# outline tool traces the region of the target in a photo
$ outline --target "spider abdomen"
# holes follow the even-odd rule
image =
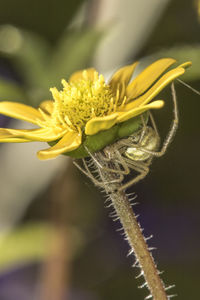
[[[144,161],[151,157],[152,155],[150,152],[150,151],[156,151],[158,148],[160,143],[160,139],[158,135],[153,128],[149,127],[147,127],[144,133],[142,133],[140,134],[138,143],[135,144],[135,146],[128,147],[126,151],[125,150],[125,154],[129,159],[137,161]],[[147,150],[148,152],[143,151],[143,149]]]

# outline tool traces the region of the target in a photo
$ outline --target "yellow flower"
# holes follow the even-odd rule
[[[50,89],[52,93],[54,100],[47,100],[41,103],[38,109],[23,104],[12,102],[0,102],[0,113],[17,119],[24,120],[39,126],[39,128],[27,130],[21,130],[0,128],[0,142],[23,142],[38,141],[53,142],[53,145],[47,149],[38,152],[38,158],[43,160],[53,158],[61,154],[69,154],[76,150],[80,149],[86,139],[88,148],[99,150],[104,146],[120,137],[120,135],[115,133],[115,137],[108,139],[108,136],[113,134],[115,128],[119,129],[121,124],[131,120],[136,120],[136,117],[148,110],[161,108],[164,104],[164,100],[156,100],[149,103],[164,87],[185,72],[185,68],[192,64],[188,62],[174,68],[163,75],[167,68],[174,64],[176,60],[169,58],[165,58],[156,61],[139,74],[135,79],[131,81],[132,74],[136,67],[137,63],[123,67],[116,72],[108,83],[105,82],[103,75],[98,75],[95,69],[92,68],[76,72],[70,77],[69,82],[62,80],[63,90],[59,91],[55,88]],[[101,146],[95,146],[97,142],[97,138],[102,139],[102,136],[105,141]],[[103,136],[98,134],[107,132]]]

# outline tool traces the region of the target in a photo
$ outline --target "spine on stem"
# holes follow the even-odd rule
[[[167,300],[168,298],[165,291],[165,287],[159,275],[159,271],[158,271],[153,258],[148,248],[148,246],[142,233],[142,232],[127,196],[126,196],[125,192],[121,191],[120,192],[114,191],[116,192],[110,193],[110,198],[121,223],[126,237],[128,241],[131,248],[130,252],[133,252],[139,265],[141,269],[141,273],[144,277],[145,281],[144,287],[145,285],[149,288],[150,294],[154,300]]]

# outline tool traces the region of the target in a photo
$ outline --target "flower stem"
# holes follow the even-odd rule
[[[130,203],[127,196],[124,191],[119,191],[110,194],[111,201],[123,227],[126,236],[132,251],[133,251],[141,269],[141,273],[144,277],[147,285],[154,300],[167,300],[168,298],[166,294],[164,285],[160,277],[151,253],[149,251],[140,227],[136,219],[136,217],[133,211]]]
[[[131,253],[135,254],[137,264],[141,269],[141,275],[143,275],[145,280],[145,284],[148,288],[150,292],[150,296],[155,300],[168,300],[169,297],[166,295],[165,288],[164,284],[161,279],[155,263],[141,230],[140,226],[134,213],[128,197],[123,187],[122,182],[120,175],[121,170],[121,166],[118,161],[118,157],[112,160],[109,159],[105,160],[101,153],[96,153],[95,155],[91,155],[92,162],[99,176],[95,178],[89,170],[90,162],[86,170],[85,174],[90,177],[97,186],[101,186],[109,197],[115,210],[115,212],[120,221],[127,239],[131,248]],[[107,147],[110,153],[116,152],[111,148]]]

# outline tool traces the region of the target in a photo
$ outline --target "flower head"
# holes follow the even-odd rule
[[[59,91],[55,88],[50,89],[54,100],[49,100],[43,101],[38,109],[23,104],[12,102],[0,102],[0,113],[12,117],[32,123],[40,127],[39,128],[27,130],[21,130],[0,128],[0,142],[18,142],[45,141],[53,145],[47,149],[38,152],[38,159],[48,159],[53,158],[61,154],[65,154],[77,157],[82,157],[87,156],[86,146],[91,152],[100,150],[107,145],[124,136],[127,136],[135,131],[141,124],[141,120],[138,116],[151,109],[156,109],[161,108],[164,104],[164,100],[155,100],[151,102],[164,87],[185,72],[185,68],[192,64],[187,62],[164,73],[171,65],[175,63],[175,59],[165,58],[156,61],[139,74],[135,79],[131,81],[132,75],[137,65],[137,63],[123,67],[116,72],[108,83],[105,82],[103,75],[99,75],[97,71],[92,68],[76,72],[70,77],[69,82],[62,80],[63,89]]]

